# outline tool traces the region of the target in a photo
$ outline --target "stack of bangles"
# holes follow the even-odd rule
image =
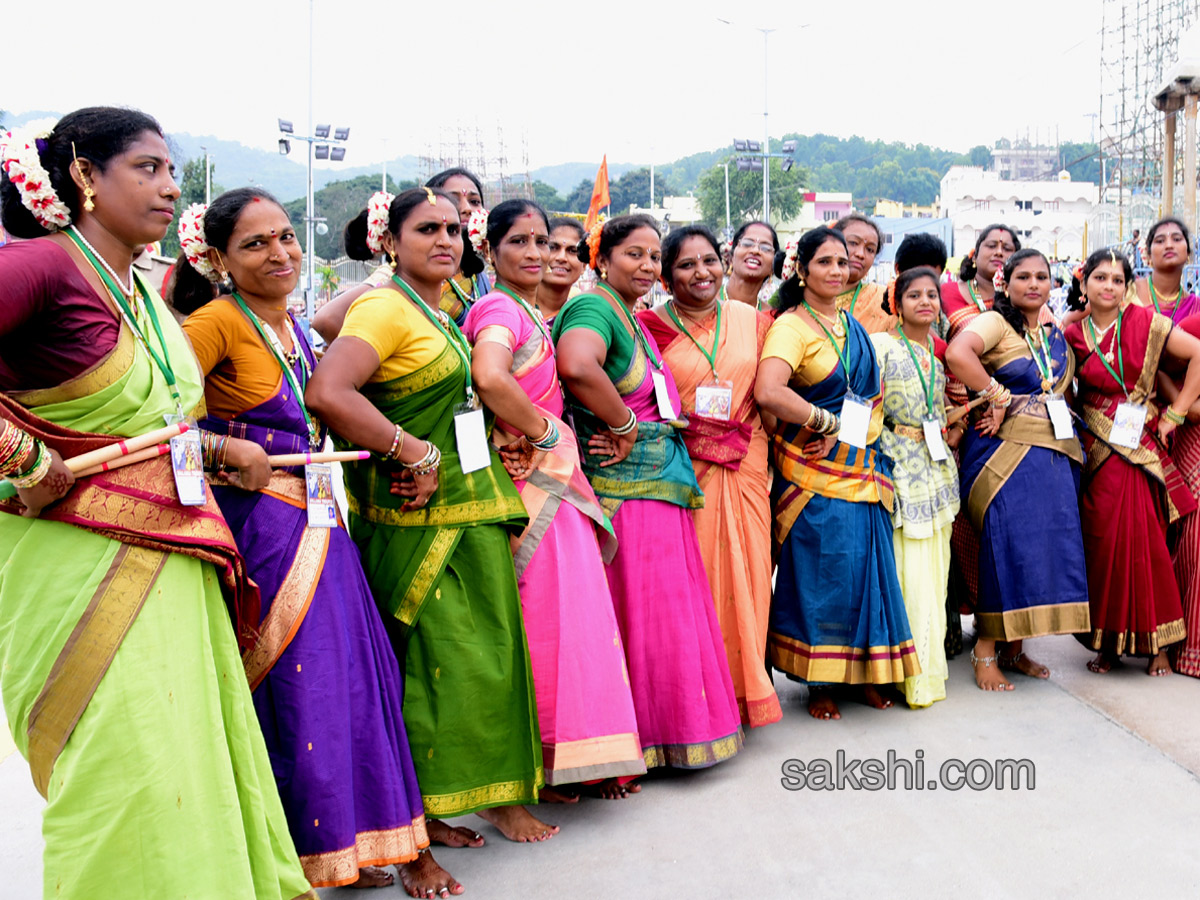
[[[28,489],[36,486],[47,476],[52,464],[52,457],[46,445],[18,427],[9,423],[0,439],[0,474],[19,489]],[[28,458],[33,454],[33,462],[22,472],[19,467],[22,461]]]
[[[219,472],[225,468],[229,436],[201,430],[200,435],[201,439],[203,464],[206,469]]]
[[[810,431],[824,435],[835,435],[840,429],[840,421],[836,415],[814,404],[810,406],[810,414],[808,418],[801,426],[810,430]]]
[[[401,426],[397,424],[395,427],[394,437],[390,448],[385,455],[385,458],[392,461],[400,461],[400,455],[402,451],[404,443],[405,433]]]
[[[1186,415],[1179,413],[1171,406],[1165,406],[1160,416],[1175,426],[1182,425],[1186,419]]]
[[[610,426],[609,431],[616,436],[623,436],[632,432],[637,426],[637,422],[636,415],[633,410],[626,407],[628,411],[628,418],[623,425],[614,427]]]
[[[439,469],[441,460],[441,452],[431,441],[427,441],[428,450],[424,457],[413,463],[402,463],[404,467],[412,471],[414,475],[423,477],[435,473]]]
[[[993,376],[986,388],[979,393],[991,406],[999,408],[1007,408],[1010,404],[1012,399],[1010,391],[1006,388],[998,383]]]
[[[556,424],[551,420],[545,417],[547,427],[542,436],[536,439],[528,439],[530,444],[536,449],[542,451],[550,451],[556,448],[560,440],[560,434]]]

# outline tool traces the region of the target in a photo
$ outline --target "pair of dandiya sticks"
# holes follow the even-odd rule
[[[90,452],[63,461],[66,466],[78,479],[165,455],[170,452],[169,440],[188,431],[190,427],[187,422],[167,426],[145,434],[122,440]],[[282,467],[316,463],[360,461],[369,458],[369,451],[342,451],[338,452],[310,452],[267,456],[269,464],[274,467]],[[16,495],[17,491],[10,481],[0,484],[0,499],[6,499]]]

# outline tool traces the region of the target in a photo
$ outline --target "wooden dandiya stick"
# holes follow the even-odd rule
[[[170,452],[170,443],[163,443],[132,452],[103,463],[96,465],[75,473],[77,478],[86,477],[147,460],[156,458]]]
[[[986,402],[986,398],[981,396],[976,398],[965,405],[961,406],[947,407],[947,426],[955,423],[967,415],[969,411],[981,405]]]
[[[286,454],[268,456],[268,462],[274,467],[280,467],[302,465],[308,463],[324,463],[362,461],[369,458],[370,452],[365,451],[345,451]]]
[[[189,425],[184,421],[141,435],[121,440],[101,448],[64,460],[64,465],[77,477],[84,477],[169,453],[169,445],[164,442],[189,430]],[[0,500],[8,499],[17,495],[17,488],[10,482],[0,483]]]

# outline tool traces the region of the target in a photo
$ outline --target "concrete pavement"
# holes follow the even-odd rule
[[[648,778],[641,794],[622,801],[585,800],[575,806],[540,806],[538,813],[563,831],[544,845],[512,845],[475,816],[462,821],[486,835],[488,845],[478,850],[435,848],[436,858],[467,886],[467,898],[553,897],[592,898],[885,895],[902,898],[958,894],[993,898],[1074,897],[1092,891],[1186,898],[1200,897],[1200,680],[1174,675],[1150,679],[1136,660],[1102,677],[1085,671],[1089,653],[1068,636],[1027,641],[1027,653],[1054,670],[1048,683],[1014,676],[1017,691],[989,696],[975,689],[966,656],[952,661],[947,699],[926,710],[877,710],[845,702],[841,722],[815,722],[805,714],[803,687],[779,680],[784,721],[752,732],[741,755],[708,771]],[[946,760],[1028,759],[1036,766],[1034,788],[1018,790],[787,790],[780,784],[785,760],[849,759],[915,758],[923,750],[924,780],[935,779]],[[12,753],[0,763],[0,899],[31,900],[41,895],[40,806],[23,759]],[[362,892],[322,890],[322,900],[349,900]],[[400,888],[385,888],[370,896],[402,897]],[[104,897],[122,897],[116,885]]]

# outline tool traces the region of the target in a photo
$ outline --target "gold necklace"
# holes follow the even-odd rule
[[[831,319],[811,306],[810,303],[809,308],[812,312],[831,326],[832,333],[839,337],[844,337],[846,333],[840,314],[835,314],[834,318]]]

